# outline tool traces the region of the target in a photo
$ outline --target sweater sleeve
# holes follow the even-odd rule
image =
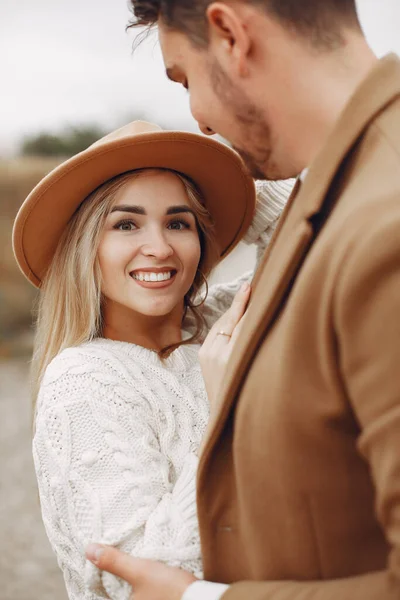
[[[191,571],[200,577],[201,559],[196,510],[195,488],[197,457],[189,453],[185,458],[181,471],[172,477],[168,457],[161,452],[156,430],[155,418],[148,400],[143,393],[124,383],[124,378],[97,359],[90,362],[78,353],[70,352],[66,358],[61,355],[55,359],[46,373],[39,395],[33,450],[43,518],[48,537],[58,559],[71,600],[92,600],[105,597],[115,600],[127,600],[130,594],[130,586],[107,573],[101,573],[83,556],[86,545],[93,542],[113,545],[135,556],[159,560]]]
[[[250,282],[276,227],[280,217],[293,188],[295,180],[286,180],[284,181],[256,181],[256,188],[257,199],[256,208],[252,223],[243,240],[248,245],[255,244],[257,248],[257,259],[255,269],[247,271],[233,281],[211,286],[206,300],[203,306],[203,315],[207,324],[207,328],[211,328],[215,321],[225,313],[231,305],[234,297],[244,282]]]

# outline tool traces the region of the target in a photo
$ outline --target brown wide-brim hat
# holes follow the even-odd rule
[[[177,171],[191,178],[198,186],[204,198],[205,205],[213,219],[220,258],[225,257],[238,243],[250,225],[255,207],[255,190],[254,183],[237,153],[217,141],[197,134],[163,130],[156,125],[139,121],[135,121],[102,138],[87,149],[63,163],[48,174],[32,191],[22,205],[16,218],[13,231],[13,249],[19,267],[30,282],[39,288],[53,257],[62,233],[70,219],[87,196],[102,184],[118,175],[128,171],[146,168],[162,168]],[[216,265],[206,265],[210,268]]]

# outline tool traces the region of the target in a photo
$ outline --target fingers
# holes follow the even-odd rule
[[[212,327],[203,343],[199,353],[199,359],[205,380],[207,380],[206,373],[208,369],[208,363],[216,358],[227,360],[228,355],[225,353],[222,358],[221,352],[221,348],[228,349],[232,347],[231,341],[234,341],[237,337],[236,330],[240,329],[239,325],[247,307],[250,296],[251,287],[246,281],[242,286],[233,301],[231,306],[228,310]],[[210,394],[210,384],[207,389]]]
[[[242,328],[244,323],[243,319],[239,321],[239,322],[236,326],[231,337],[231,341],[233,345],[235,344],[238,337],[240,336]]]
[[[236,326],[237,326],[244,314],[249,300],[251,287],[246,281],[242,286],[234,299],[231,306],[222,318],[218,322],[218,329],[226,331],[226,333],[232,335]]]
[[[143,569],[145,561],[135,558],[112,547],[95,544],[90,544],[86,549],[86,555],[87,559],[94,563],[99,569],[107,571],[122,578],[132,585],[137,582]]]
[[[250,287],[249,283],[246,282],[242,284],[240,289],[236,295],[234,299],[231,307],[233,314],[233,316],[237,318],[237,322],[242,317],[246,309],[249,299],[251,287]]]
[[[135,597],[152,600],[180,600],[186,590],[196,579],[191,573],[151,560],[135,558],[110,546],[95,544],[90,544],[86,549],[86,557],[100,569],[106,571],[121,578],[130,584],[135,591]]]

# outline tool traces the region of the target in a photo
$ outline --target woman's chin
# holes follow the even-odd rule
[[[149,302],[137,308],[136,307],[136,312],[144,316],[149,317],[163,317],[168,315],[172,313],[176,309],[177,303],[169,301],[159,301],[155,301]]]

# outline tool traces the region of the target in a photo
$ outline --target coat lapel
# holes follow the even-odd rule
[[[260,341],[265,335],[290,290],[292,282],[301,266],[314,239],[313,218],[327,210],[326,201],[330,187],[342,164],[369,124],[384,108],[400,95],[400,60],[394,55],[389,55],[379,62],[351,99],[341,116],[334,131],[320,154],[311,166],[304,182],[296,186],[289,201],[288,206],[281,218],[280,226],[261,264],[254,280],[252,298],[243,325],[240,338],[232,354],[228,367],[219,405],[215,409],[204,445],[199,468],[199,479],[203,475],[206,462],[231,410]]]

